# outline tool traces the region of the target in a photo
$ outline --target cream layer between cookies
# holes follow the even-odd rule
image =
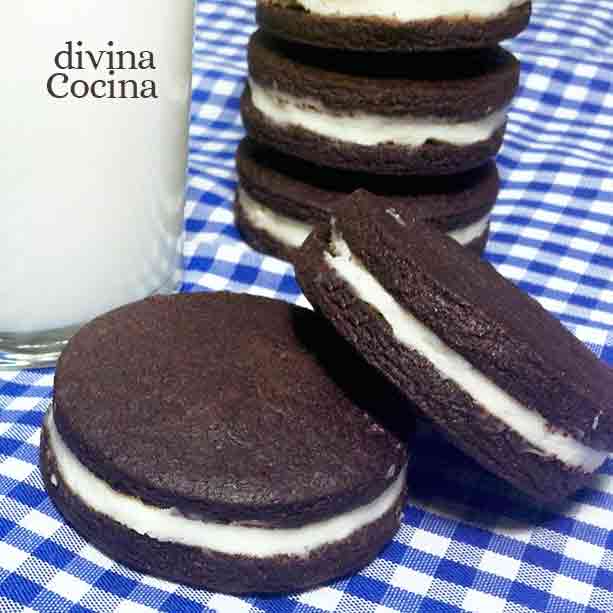
[[[164,509],[147,504],[138,498],[118,492],[84,466],[64,442],[54,422],[53,409],[49,409],[45,422],[49,448],[55,460],[58,475],[52,473],[51,478],[54,487],[59,483],[58,476],[65,483],[72,493],[94,512],[101,514],[138,533],[163,542],[170,542],[209,550],[229,555],[240,555],[259,558],[269,558],[281,555],[305,557],[314,550],[340,542],[360,530],[376,522],[394,507],[402,496],[406,477],[406,465],[381,495],[368,504],[325,520],[314,522],[295,528],[262,528],[220,523],[187,517],[175,508]],[[396,467],[390,467],[392,475]]]
[[[296,249],[301,246],[313,229],[313,225],[278,213],[260,202],[255,200],[243,189],[239,187],[238,192],[239,204],[250,223],[256,228],[265,232],[272,238],[287,247]],[[490,216],[488,212],[484,217],[469,225],[451,230],[446,234],[464,246],[480,237],[487,230]]]
[[[402,344],[427,359],[441,376],[452,381],[465,392],[482,408],[524,439],[527,444],[526,452],[556,458],[566,466],[591,473],[598,469],[607,458],[608,453],[588,447],[570,435],[552,426],[542,415],[520,403],[479,371],[463,357],[448,346],[426,326],[398,303],[351,252],[347,243],[340,236],[334,236],[330,245],[331,252],[325,252],[325,262],[344,280],[359,299],[373,306],[390,325],[397,340]]]
[[[466,17],[483,18],[494,17],[504,13],[510,9],[527,3],[527,0],[432,0],[428,2],[415,0],[276,0],[267,0],[273,5],[291,8],[302,8],[311,13],[319,15],[339,17],[375,17],[404,22],[421,21],[439,18],[457,18]]]
[[[337,114],[326,109],[318,100],[296,97],[281,91],[261,86],[252,79],[249,79],[252,103],[273,124],[295,126],[330,139],[365,146],[376,146],[382,144],[393,144],[411,147],[418,147],[430,140],[434,140],[460,146],[465,146],[490,139],[495,131],[503,126],[507,117],[507,109],[497,110],[479,120],[453,123],[443,118],[421,118],[408,115],[398,116],[389,116],[360,112]]]

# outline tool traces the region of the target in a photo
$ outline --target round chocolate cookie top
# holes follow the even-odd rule
[[[498,273],[492,265],[479,259],[430,225],[421,222],[407,223],[390,211],[371,206],[371,195],[363,191],[354,193],[335,222],[334,231],[344,241],[351,253],[404,310],[434,333],[443,344],[461,356],[514,399],[546,419],[552,431],[559,429],[582,443],[595,449],[613,449],[613,371],[536,301]],[[322,227],[308,238],[296,259],[298,280],[312,304],[319,304],[323,289],[330,283],[326,275],[331,275],[323,255],[332,248],[330,231]],[[387,366],[392,362],[388,354],[380,358]],[[337,296],[338,305],[346,305],[347,301]]]
[[[365,189],[380,198],[371,198],[372,206],[394,207],[401,216],[428,221],[444,231],[449,231],[472,223],[482,218],[494,206],[499,190],[499,177],[495,162],[491,161],[479,168],[455,175],[436,177],[386,177],[365,173],[344,171],[318,166],[258,145],[246,137],[238,147],[236,162],[240,185],[256,200],[277,212],[302,221],[311,223],[326,222],[345,208],[347,196],[358,189]]]
[[[116,489],[159,507],[175,507],[187,514],[219,521],[282,527],[322,519],[366,503],[380,495],[398,475],[406,462],[406,447],[402,439],[411,428],[411,416],[393,409],[395,424],[387,421],[385,409],[402,401],[391,387],[371,371],[353,351],[314,312],[270,299],[226,293],[203,293],[151,298],[116,310],[89,323],[72,339],[58,362],[54,396],[54,419],[62,439],[85,466]]]
[[[447,16],[437,15],[426,19],[394,18],[372,15],[355,15],[325,14],[307,10],[298,2],[281,2],[277,0],[258,0],[256,14],[259,25],[274,35],[290,40],[321,47],[338,49],[387,52],[392,51],[414,52],[419,51],[436,51],[465,48],[482,48],[492,46],[503,40],[516,36],[528,25],[532,5],[529,0],[518,5],[489,16]]]
[[[285,93],[296,98],[320,102],[328,111],[343,113],[354,111],[390,116],[403,116],[448,118],[456,122],[477,120],[510,104],[519,82],[520,65],[513,55],[500,47],[477,50],[460,50],[448,53],[398,54],[391,53],[386,55],[325,50],[290,43],[272,38],[260,30],[254,33],[249,42],[248,59],[250,77],[260,86]]]

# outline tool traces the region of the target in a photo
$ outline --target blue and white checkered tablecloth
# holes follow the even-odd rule
[[[53,370],[0,372],[0,613],[19,611],[130,612],[311,613],[329,611],[348,613],[454,613],[462,610],[480,613],[578,613],[613,612],[613,459],[608,461],[592,484],[558,512],[539,510],[425,428],[418,437],[415,453],[418,458],[410,475],[411,491],[402,529],[389,547],[360,574],[314,591],[280,598],[237,598],[190,589],[132,572],[99,553],[68,528],[46,497],[37,465],[40,425],[50,400]],[[531,27],[509,46],[523,61],[522,88],[512,107],[506,142],[498,158],[504,186],[493,217],[493,231],[487,255],[500,271],[542,302],[600,356],[613,365],[613,221],[613,0],[535,0]],[[245,71],[245,45],[254,25],[253,0],[202,1],[198,5],[189,191],[186,221],[186,291],[227,289],[262,294],[297,302],[302,301],[290,265],[254,252],[242,242],[233,223],[232,204],[235,181],[233,154],[242,132],[238,109]]]

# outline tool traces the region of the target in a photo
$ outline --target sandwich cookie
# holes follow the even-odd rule
[[[157,297],[118,309],[85,326],[68,345],[58,364],[53,405],[45,420],[41,444],[41,467],[46,487],[55,505],[75,529],[102,551],[132,568],[175,581],[229,593],[290,591],[311,586],[357,570],[372,560],[398,529],[404,501],[407,454],[400,427],[411,429],[408,423],[389,425],[377,413],[400,401],[394,388],[376,373],[328,329],[329,324],[311,311],[268,299],[220,293]],[[337,381],[330,378],[330,369],[342,371]],[[320,357],[323,346],[333,352]],[[348,377],[358,377],[350,387]]]
[[[350,50],[377,51],[435,51],[464,48],[489,47],[518,34],[528,25],[532,3],[528,0],[440,0],[433,2],[412,2],[405,0],[379,0],[375,2],[368,0],[258,0],[256,14],[259,25],[271,33],[289,40],[322,47]]]
[[[359,188],[366,188],[382,197],[373,201],[373,205],[385,208],[393,207],[401,216],[429,221],[463,245],[481,254],[485,246],[489,231],[489,218],[499,190],[499,179],[495,162],[490,162],[476,170],[448,177],[427,178],[421,177],[384,177],[317,167],[309,163],[258,146],[248,139],[244,139],[239,146],[236,159],[239,182],[235,202],[236,222],[246,241],[256,249],[284,259],[292,260],[295,250],[300,247],[315,225],[328,221],[342,206],[347,195]]]
[[[307,296],[368,361],[396,384],[453,442],[487,468],[540,501],[559,502],[583,485],[607,458],[607,450],[613,448],[613,373],[539,304],[497,273],[491,265],[476,258],[427,223],[406,223],[393,211],[371,206],[369,194],[356,193],[330,227],[319,229],[309,237],[295,259],[299,281]]]
[[[518,85],[519,63],[510,53],[499,47],[480,51],[465,51],[446,54],[385,55],[340,52],[303,47],[276,40],[258,31],[251,38],[248,49],[249,81],[241,100],[243,122],[249,136],[259,143],[323,166],[380,174],[412,174],[431,175],[452,174],[480,166],[497,153],[502,142],[509,105]]]

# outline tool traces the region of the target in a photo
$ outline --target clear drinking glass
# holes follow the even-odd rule
[[[21,0],[2,3],[0,47],[0,233],[0,367],[52,365],[67,340],[84,322],[114,307],[157,293],[174,291],[180,281],[183,220],[191,82],[194,0]]]

